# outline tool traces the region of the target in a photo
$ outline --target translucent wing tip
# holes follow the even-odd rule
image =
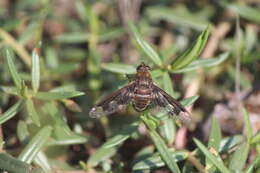
[[[97,118],[101,117],[104,113],[102,107],[94,107],[90,110],[89,115],[91,118]]]
[[[191,123],[192,119],[191,118],[191,114],[188,112],[180,112],[178,116],[181,121],[186,125],[189,125]]]

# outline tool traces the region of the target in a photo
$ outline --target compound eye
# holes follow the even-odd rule
[[[151,70],[150,66],[146,66],[147,69],[150,70]]]
[[[137,68],[137,70],[140,70],[142,67],[142,65],[139,65]]]

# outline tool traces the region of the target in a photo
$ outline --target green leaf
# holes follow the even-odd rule
[[[153,47],[149,45],[149,43],[144,40],[136,27],[133,23],[129,22],[129,26],[131,31],[132,31],[134,37],[138,44],[142,49],[145,54],[157,65],[160,66],[162,65],[162,61],[160,57],[156,51],[152,48]]]
[[[242,17],[246,19],[250,20],[259,24],[260,24],[260,9],[254,8],[251,7],[244,4],[234,4],[236,3],[230,4],[230,3],[226,6],[230,9],[234,11],[240,15]]]
[[[171,72],[178,73],[182,73],[192,71],[202,67],[212,67],[218,65],[223,62],[228,58],[229,54],[227,51],[226,53],[224,53],[220,55],[216,58],[213,58],[201,59],[193,61],[193,62],[184,68],[177,70],[171,70]]]
[[[260,143],[260,131],[258,131],[256,135],[253,137],[252,138],[250,142],[251,144]]]
[[[229,166],[229,168],[235,172],[238,171],[242,171],[243,168],[246,163],[246,162],[248,155],[250,147],[251,146],[247,143],[245,142],[241,144],[238,148],[238,150],[237,148],[232,156]]]
[[[135,74],[136,72],[136,68],[134,66],[125,64],[117,63],[105,63],[101,65],[103,69],[108,70],[108,71],[122,74]]]
[[[183,68],[190,64],[191,62],[199,56],[203,49],[206,44],[209,35],[210,29],[209,25],[199,36],[197,39],[190,48],[186,50],[183,54],[174,59],[171,66],[171,70],[178,70]]]
[[[31,169],[31,166],[28,164],[17,159],[16,159],[8,154],[4,153],[0,153],[0,166],[1,170],[3,170],[14,173],[29,173]]]
[[[221,140],[220,146],[219,149],[219,153],[223,153],[227,152],[233,148],[237,145],[244,141],[244,137],[241,135],[234,135],[236,136],[227,137]]]
[[[86,139],[88,138],[77,134],[70,130],[68,126],[64,121],[61,120],[59,120],[63,122],[56,123],[59,125],[55,125],[53,132],[53,135],[54,139],[51,139],[49,143],[47,144],[48,146],[57,145],[68,145],[79,144],[86,143],[88,139]],[[57,121],[59,121],[58,119]]]
[[[200,96],[192,96],[187,98],[186,98],[181,101],[180,103],[184,106],[185,106],[185,107],[190,105],[194,103],[199,97]]]
[[[172,23],[182,26],[185,28],[190,27],[197,30],[203,30],[209,23],[206,19],[202,17],[197,14],[194,14],[194,11],[192,12],[187,11],[187,9],[185,9],[179,6],[175,8],[169,7],[155,6],[157,7],[152,6],[154,7],[148,7],[148,11],[147,9],[146,12],[148,16],[153,22],[156,20],[165,20]]]
[[[51,172],[51,166],[46,155],[42,152],[41,151],[39,152],[38,153],[34,159],[34,162],[38,165],[46,172]]]
[[[159,168],[165,166],[165,163],[161,158],[159,154],[160,153],[156,153],[151,156],[144,159],[134,164],[133,168],[131,168],[135,171],[140,170],[150,169],[148,170]],[[171,157],[175,162],[179,162],[185,160],[188,156],[188,152],[180,151],[175,152],[171,151],[170,153]]]
[[[174,142],[176,129],[175,124],[175,120],[174,122],[173,118],[162,119],[162,124],[163,125],[159,126],[160,133],[164,138],[167,142],[167,144],[172,144]],[[164,72],[163,75],[163,89],[169,94],[174,97],[174,93],[173,88],[172,81],[168,72]]]
[[[167,118],[169,119],[163,119],[161,123],[163,124],[159,126],[159,129],[160,133],[167,142],[167,144],[172,144],[174,142],[176,133],[176,128],[174,119],[171,117]]]
[[[22,81],[16,69],[13,61],[14,57],[14,53],[13,52],[10,48],[6,48],[5,51],[5,55],[7,62],[8,67],[11,74],[13,80],[18,90],[20,91],[22,87]]]
[[[54,40],[59,43],[68,43],[72,44],[77,43],[83,43],[87,42],[90,36],[89,33],[81,32],[76,32],[74,33],[64,33],[55,37]]]
[[[247,138],[248,142],[250,141],[253,136],[253,130],[251,126],[251,123],[250,122],[248,113],[245,108],[242,109],[243,113],[243,114],[245,125],[244,124],[245,131]]]
[[[217,159],[217,157],[213,155],[213,154],[209,152],[207,148],[198,140],[197,139],[193,139],[196,144],[206,157],[207,158],[223,173],[232,173],[227,169],[229,168],[226,168],[222,160],[221,161]]]
[[[21,107],[22,107],[23,101],[24,100],[20,100],[10,108],[4,113],[0,116],[0,124],[3,124],[4,123],[13,117],[19,112]]]
[[[260,156],[257,156],[256,160],[255,158],[254,160],[248,167],[245,172],[246,173],[252,173],[255,166],[258,166],[259,168]]]
[[[32,56],[32,69],[31,73],[32,77],[32,87],[34,92],[37,93],[38,89],[39,89],[40,81],[40,68],[39,59],[39,55],[37,51],[39,49],[35,48],[33,51]]]
[[[30,141],[26,146],[24,150],[22,151],[18,157],[18,159],[27,163],[30,164],[33,160],[37,154],[47,142],[51,134],[52,130],[53,129],[49,126],[46,126],[40,130]]]
[[[174,159],[172,157],[169,150],[166,145],[162,138],[159,135],[155,130],[151,130],[151,129],[147,131],[150,135],[152,139],[152,140],[156,147],[158,151],[159,152],[162,159],[166,164],[172,172],[176,173],[180,173],[180,170]]]
[[[163,88],[169,95],[174,96],[173,85],[172,81],[168,72],[164,72],[163,75]]]
[[[32,121],[32,122],[38,126],[40,126],[40,119],[38,114],[35,109],[34,104],[32,100],[33,99],[28,98],[27,100],[26,98],[26,106],[28,114],[28,115]]]
[[[211,129],[209,138],[208,147],[213,147],[217,152],[219,149],[220,145],[222,136],[221,134],[221,130],[218,122],[214,116],[212,118],[211,125]]]
[[[112,147],[108,148],[101,147],[99,148],[98,148],[94,154],[92,154],[87,162],[87,164],[94,167],[98,165],[101,162],[109,158],[115,154],[116,152],[116,147]]]
[[[16,132],[17,132],[18,139],[19,139],[21,143],[25,143],[27,139],[28,139],[30,134],[26,123],[25,121],[19,120],[18,123]]]
[[[62,91],[64,92],[60,91],[62,92],[37,92],[34,97],[38,99],[45,100],[58,100],[70,98],[76,97],[84,95],[84,93],[83,92],[75,91]]]
[[[208,147],[211,148],[212,148],[217,152],[219,149],[221,141],[221,130],[219,125],[218,122],[214,116],[212,118],[211,125],[211,129],[208,143]],[[212,163],[207,157],[206,159],[206,166],[210,173],[211,172],[215,172],[216,168],[211,166],[213,165]]]
[[[120,144],[126,140],[135,132],[136,132],[138,125],[138,124],[139,123],[135,122],[131,124],[126,126],[127,127],[122,128],[118,133],[111,138],[106,141],[102,146],[102,147],[107,148],[113,147]]]

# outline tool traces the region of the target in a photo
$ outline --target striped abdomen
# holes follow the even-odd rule
[[[135,89],[133,101],[134,109],[135,107],[136,111],[144,111],[147,107],[150,104],[151,100],[152,89],[148,87],[144,86],[140,86]]]

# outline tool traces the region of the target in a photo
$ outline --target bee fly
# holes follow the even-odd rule
[[[137,67],[137,72],[134,80],[124,87],[116,91],[108,96],[95,106],[91,109],[89,113],[90,117],[99,117],[102,115],[107,115],[112,113],[116,111],[120,106],[124,106],[132,102],[133,107],[137,112],[141,112],[147,109],[151,105],[155,105],[166,109],[169,114],[178,116],[182,121],[186,122],[190,122],[190,115],[188,111],[176,100],[160,88],[154,84],[151,77],[150,70],[151,70],[149,66],[143,63]]]

